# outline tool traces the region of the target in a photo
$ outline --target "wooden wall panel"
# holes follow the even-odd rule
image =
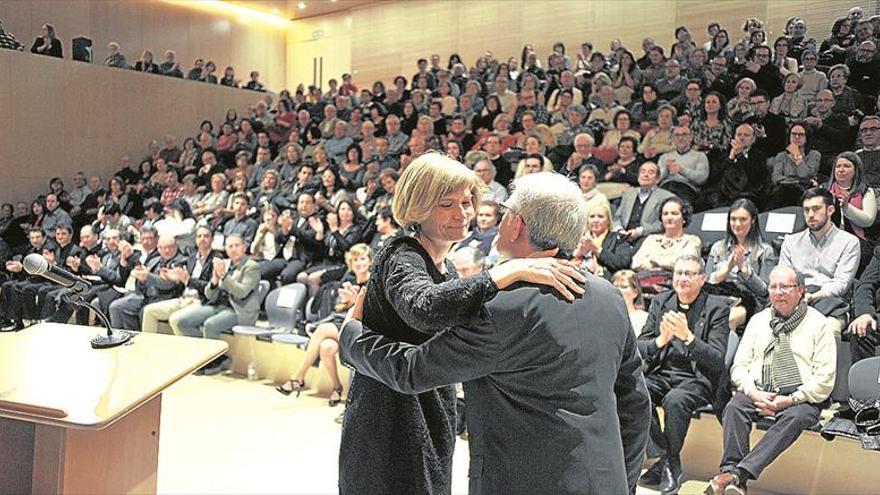
[[[51,176],[62,176],[68,184],[72,174],[80,170],[107,178],[118,169],[118,157],[128,153],[134,161],[145,155],[150,139],[161,139],[167,133],[177,136],[180,144],[186,136],[194,136],[202,119],[222,120],[228,108],[242,109],[246,105],[257,101],[261,94],[236,89],[200,84],[169,78],[107,68],[2,50],[0,54],[0,103],[6,123],[0,133],[0,202],[28,200],[45,191]]]
[[[545,63],[554,41],[562,41],[573,56],[582,41],[590,40],[596,49],[606,53],[612,40],[618,38],[637,55],[641,56],[641,40],[649,36],[667,48],[673,43],[675,27],[687,25],[698,43],[706,40],[705,28],[709,22],[717,21],[727,28],[735,40],[742,36],[741,27],[746,17],[755,16],[764,19],[769,39],[782,32],[786,19],[801,15],[807,22],[812,35],[820,40],[827,36],[836,15],[844,15],[852,5],[863,5],[867,15],[873,14],[878,0],[773,0],[726,0],[722,2],[707,2],[703,0],[596,0],[587,2],[575,0],[555,0],[551,2],[515,2],[494,0],[474,2],[412,0],[403,2],[382,2],[307,20],[312,26],[320,23],[327,29],[344,31],[350,26],[351,40],[348,46],[337,45],[326,48],[325,61],[339,52],[351,58],[350,69],[356,73],[355,82],[360,87],[369,86],[376,80],[391,81],[396,74],[413,75],[417,58],[439,53],[445,65],[450,53],[459,53],[469,66],[489,48],[498,58],[519,57],[524,43],[533,44]],[[296,56],[303,45],[288,43],[288,59]],[[288,86],[295,86],[298,74],[288,71]]]
[[[256,69],[261,73],[261,79],[268,87],[279,90],[286,84],[286,31],[242,18],[234,18],[222,13],[215,13],[149,0],[108,1],[104,0],[0,0],[0,15],[3,19],[5,28],[11,32],[29,48],[44,23],[54,24],[64,47],[65,56],[70,59],[71,39],[81,35],[92,39],[95,63],[102,63],[107,53],[106,46],[109,41],[117,41],[130,64],[136,62],[145,48],[151,50],[158,64],[166,49],[174,49],[185,73],[197,57],[215,61],[220,78],[226,65],[235,66],[237,77],[246,83],[249,70]]]

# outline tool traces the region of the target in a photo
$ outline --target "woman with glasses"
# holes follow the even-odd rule
[[[804,98],[807,102],[811,103],[815,102],[818,92],[827,88],[828,82],[827,75],[823,72],[816,69],[819,57],[815,50],[805,50],[802,56],[801,61],[803,67],[799,74],[801,81],[801,85],[798,94]]]
[[[767,209],[774,209],[786,206],[794,206],[800,204],[800,197],[807,188],[815,187],[821,159],[821,154],[817,151],[810,148],[808,137],[807,126],[803,124],[793,124],[789,133],[789,143],[786,149],[768,161],[768,165],[772,166],[772,174],[773,192],[767,203]]]
[[[747,321],[751,316],[765,307],[768,301],[767,281],[770,273],[777,264],[778,258],[773,248],[763,240],[759,224],[757,207],[751,200],[742,198],[734,201],[728,211],[727,233],[726,238],[715,242],[711,248],[706,269],[710,292],[734,297],[738,299],[737,304],[731,309],[730,326],[733,331]]]

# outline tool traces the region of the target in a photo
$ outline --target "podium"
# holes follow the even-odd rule
[[[12,333],[0,334],[0,491],[8,493],[156,493],[162,392],[169,386],[225,352],[228,345],[223,341],[144,333],[137,334],[129,344],[110,349],[95,350],[90,347],[90,338],[105,331],[99,328],[51,323],[43,323]]]

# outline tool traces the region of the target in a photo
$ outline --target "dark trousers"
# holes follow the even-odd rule
[[[869,330],[863,338],[854,333],[850,333],[849,340],[851,349],[852,365],[863,359],[871,358],[875,356],[877,347],[880,346],[880,331]]]
[[[678,462],[694,409],[710,403],[710,391],[708,386],[694,377],[672,377],[655,374],[645,376],[647,386],[654,406],[663,406],[664,416],[664,424],[661,428],[658,412],[654,409],[650,431],[650,440],[660,449],[665,452],[665,457],[674,462]]]
[[[283,259],[278,258],[270,260],[262,261],[259,265],[261,273],[261,279],[273,282],[277,279],[280,279],[282,285],[288,285],[296,282],[297,275],[307,267],[307,264],[295,258],[289,261]]]
[[[118,298],[121,294],[107,285],[96,285],[91,288],[83,295],[83,299],[101,309],[104,314],[107,315],[110,302]],[[61,303],[55,313],[50,317],[50,321],[57,322],[67,322],[73,313],[76,312],[76,324],[81,325],[89,325],[90,310],[87,308],[75,307],[69,304]]]
[[[688,185],[682,182],[674,181],[668,181],[661,186],[661,188],[673,193],[681,199],[687,202],[691,207],[697,211],[702,211],[697,207],[701,206],[696,204],[698,200],[698,192]]]
[[[777,413],[775,422],[766,432],[764,436],[752,450],[750,446],[750,435],[753,423],[758,417],[753,403],[744,393],[738,393],[728,402],[723,414],[723,434],[724,440],[721,467],[724,472],[734,467],[746,471],[753,479],[757,479],[765,468],[770,464],[798,438],[804,430],[814,425],[820,417],[821,409],[818,405],[807,403],[792,406]]]

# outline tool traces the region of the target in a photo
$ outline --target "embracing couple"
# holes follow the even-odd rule
[[[471,277],[458,278],[447,256],[454,243],[466,237],[483,184],[473,171],[443,155],[429,152],[412,162],[399,179],[392,207],[395,219],[413,234],[390,242],[376,258],[370,280],[340,333],[340,349],[343,362],[357,369],[349,393],[340,449],[340,493],[442,494],[451,492],[451,469],[455,437],[455,383],[464,383],[470,446],[470,492],[474,494],[525,493],[632,494],[642,465],[650,420],[650,402],[625,304],[618,291],[605,280],[578,272],[565,258],[572,255],[587,227],[586,208],[579,188],[558,173],[534,173],[516,181],[513,194],[504,204],[496,248],[509,261]]]

